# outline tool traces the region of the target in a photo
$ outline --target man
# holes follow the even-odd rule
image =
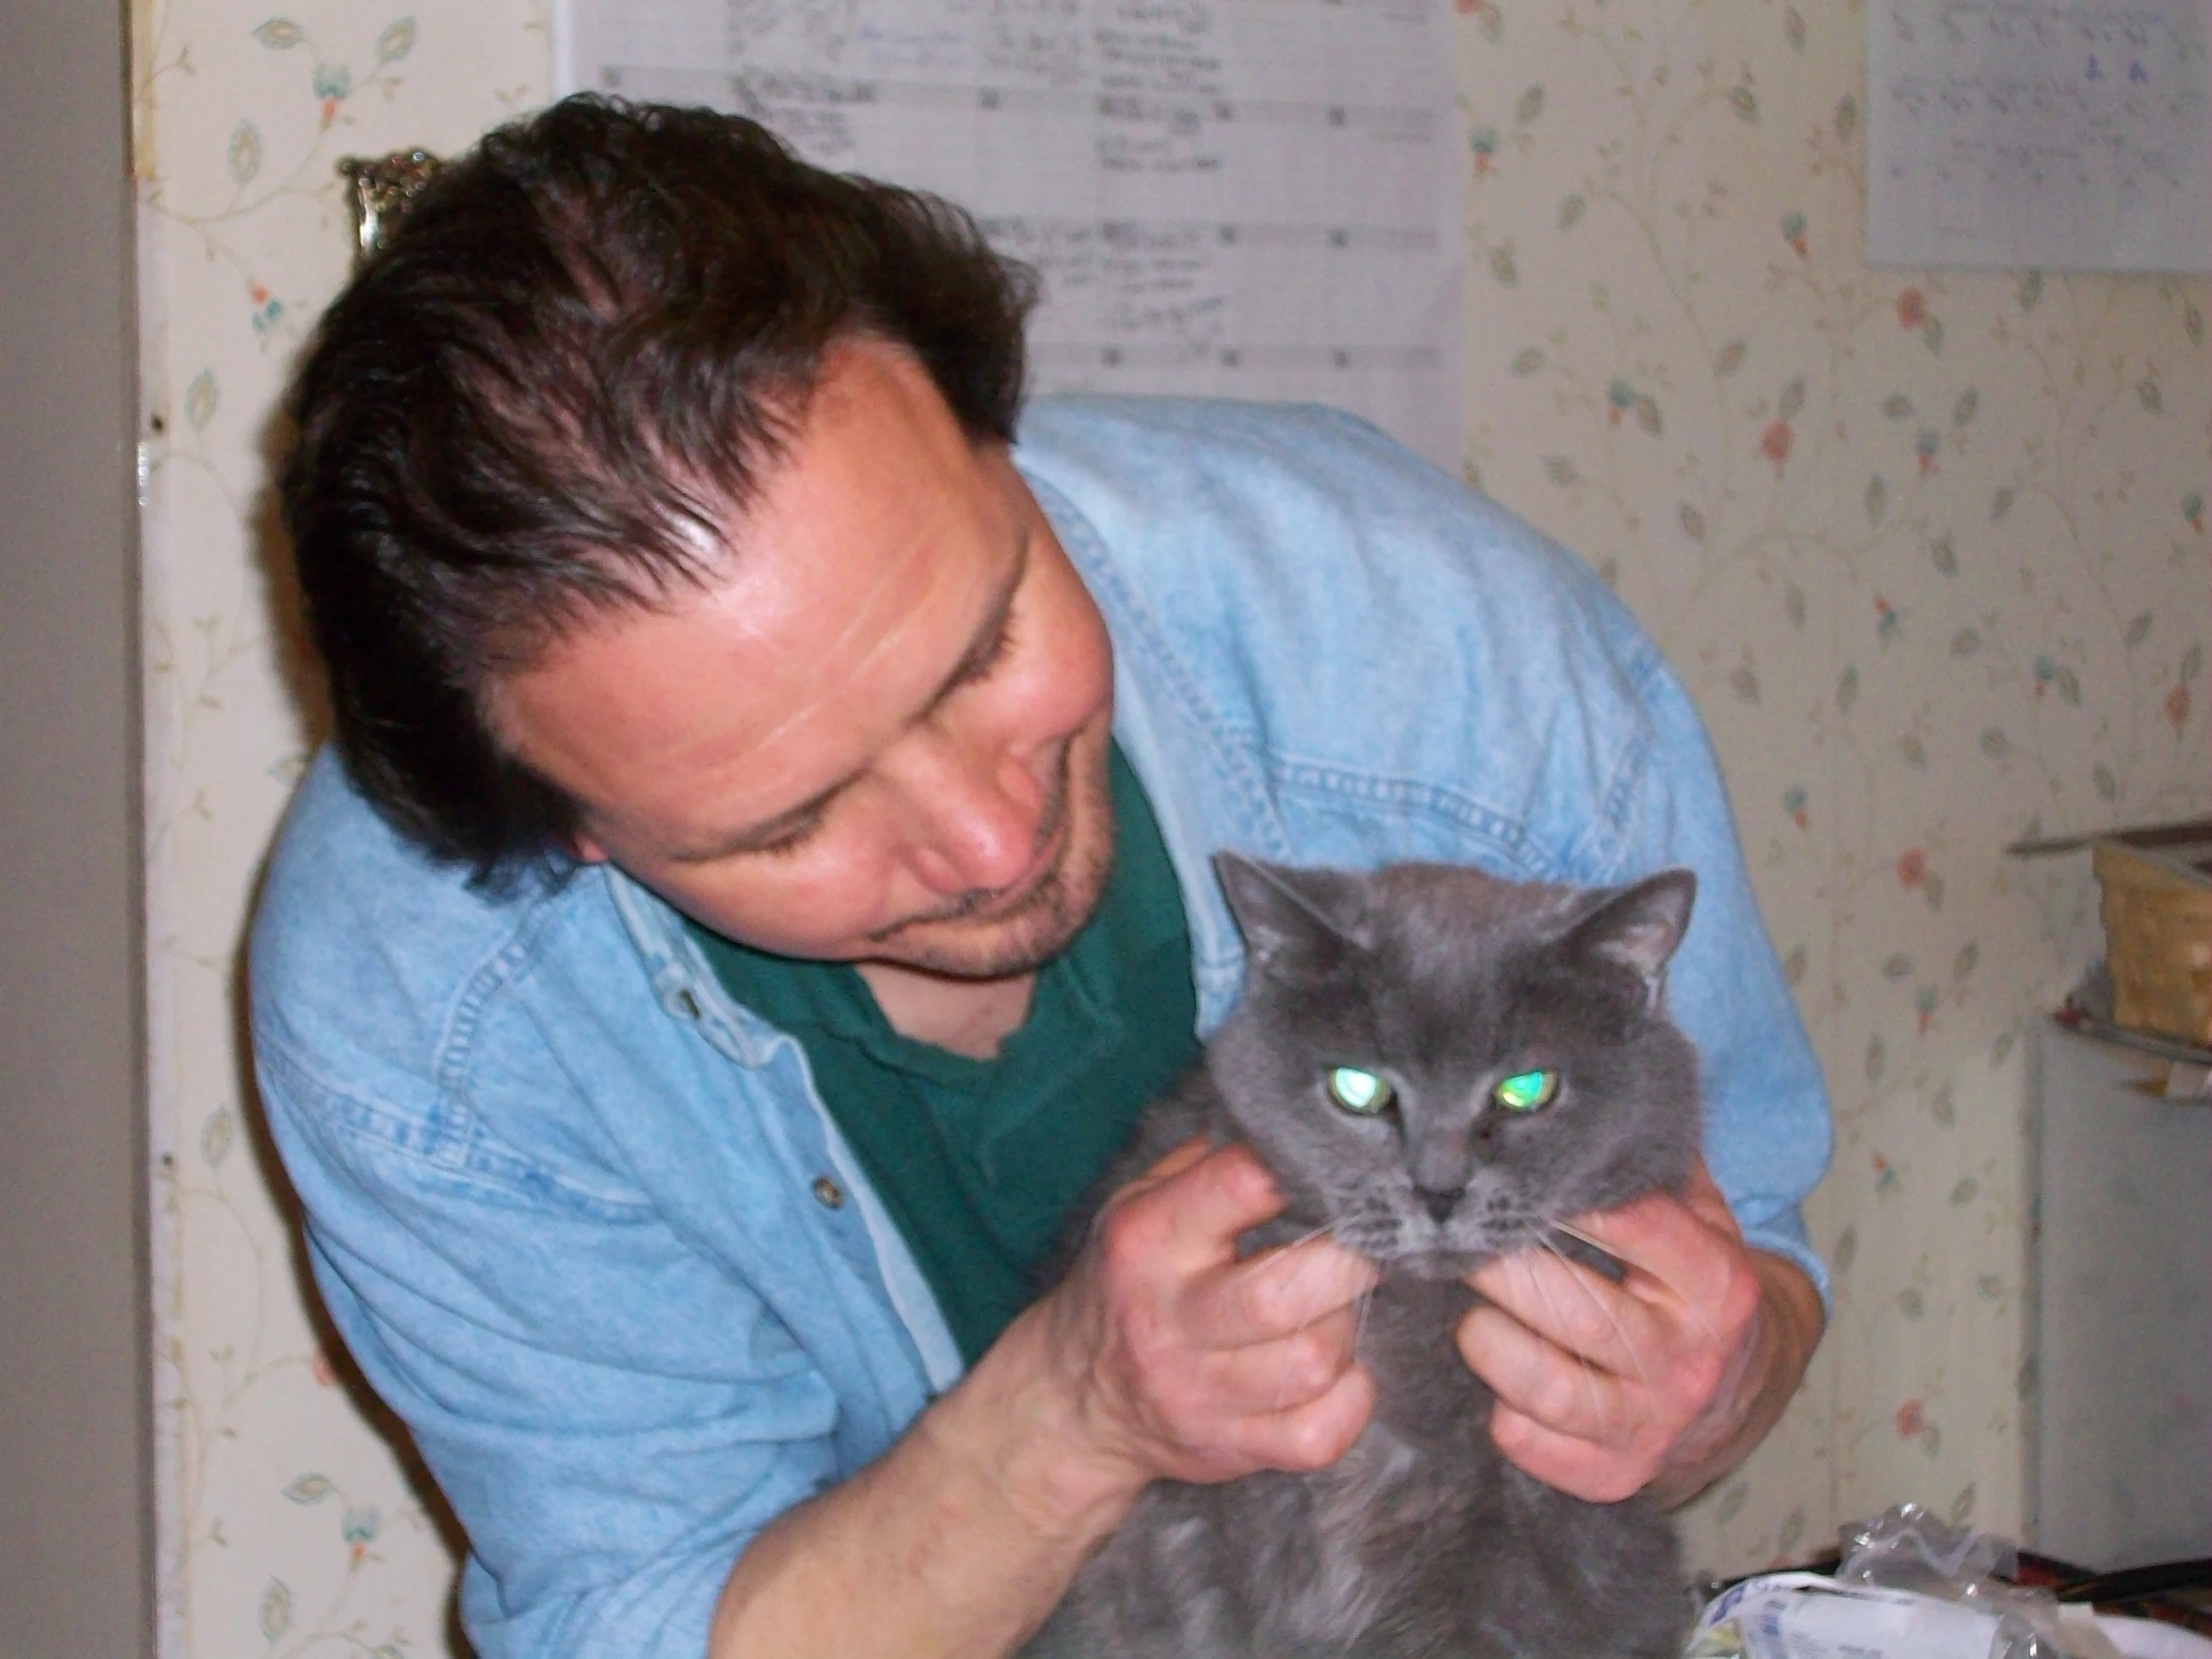
[[[1016,1647],[1148,1481],[1325,1465],[1352,1443],[1373,1405],[1354,1331],[1372,1269],[1326,1241],[1241,1260],[1236,1241],[1281,1202],[1249,1154],[1188,1146],[1115,1197],[1072,1272],[1041,1300],[1029,1288],[1063,1211],[1236,997],[1243,954],[1207,862],[1224,845],[1309,864],[1432,856],[1585,883],[1691,862],[1702,893],[1669,993],[1707,1068],[1710,1180],[1582,1224],[1631,1265],[1620,1285],[1547,1258],[1492,1263],[1457,1343],[1500,1397],[1490,1432],[1533,1475],[1590,1498],[1687,1497],[1741,1457],[1780,1413],[1820,1334],[1819,1272],[1796,1214],[1828,1151],[1821,1083],[1758,922],[1696,717],[1649,642],[1580,565],[1357,422],[1323,412],[1107,401],[1017,414],[1026,283],[942,205],[807,170],[747,123],[573,101],[492,139],[448,174],[327,316],[300,373],[284,502],[336,722],[274,858],[253,946],[255,1047],[273,1128],[305,1204],[317,1281],[363,1371],[406,1420],[471,1537],[462,1616],[484,1655],[1002,1654]]]

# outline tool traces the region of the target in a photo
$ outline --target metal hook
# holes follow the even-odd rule
[[[336,162],[336,172],[347,182],[354,219],[356,242],[355,264],[357,268],[388,244],[389,238],[410,205],[443,165],[440,159],[419,148],[375,158],[345,157]]]

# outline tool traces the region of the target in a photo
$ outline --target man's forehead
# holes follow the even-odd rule
[[[589,623],[492,691],[493,718],[518,755],[582,803],[612,813],[643,804],[660,816],[679,807],[688,779],[717,780],[723,808],[777,813],[824,784],[937,697],[1018,582],[1034,508],[1003,450],[971,446],[919,369],[894,351],[856,350],[832,364],[803,423],[747,508],[715,526],[722,549],[702,584],[651,610]]]

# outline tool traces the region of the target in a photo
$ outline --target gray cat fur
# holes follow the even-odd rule
[[[1285,1214],[1245,1242],[1254,1251],[1324,1228],[1385,1269],[1366,1314],[1361,1353],[1379,1387],[1377,1415],[1343,1459],[1310,1475],[1263,1472],[1212,1487],[1157,1481],[1082,1571],[1025,1659],[1673,1659],[1685,1633],[1688,1611],[1671,1523],[1648,1499],[1594,1505],[1544,1485],[1503,1460],[1486,1433],[1493,1396],[1457,1357],[1451,1332],[1473,1299],[1458,1277],[1487,1257],[1540,1243],[1556,1222],[1680,1183],[1699,1149],[1695,1050],[1663,1012],[1663,969],[1688,921],[1696,880],[1679,869],[1603,891],[1507,882],[1461,866],[1395,865],[1372,873],[1285,869],[1225,853],[1216,864],[1249,946],[1246,993],[1182,1088],[1151,1108],[1101,1194],[1195,1134],[1250,1143],[1289,1197]],[[1327,1102],[1325,1069],[1349,1063],[1385,1074],[1397,1090],[1396,1119],[1352,1117]],[[1495,1081],[1539,1066],[1563,1073],[1558,1098],[1525,1117],[1488,1105]]]

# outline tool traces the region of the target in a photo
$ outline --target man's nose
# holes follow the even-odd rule
[[[1036,852],[1045,810],[1045,794],[1027,768],[1003,750],[930,735],[919,744],[903,770],[902,805],[909,817],[906,832],[910,866],[927,887],[946,896],[994,892],[1013,883],[1027,869]]]

